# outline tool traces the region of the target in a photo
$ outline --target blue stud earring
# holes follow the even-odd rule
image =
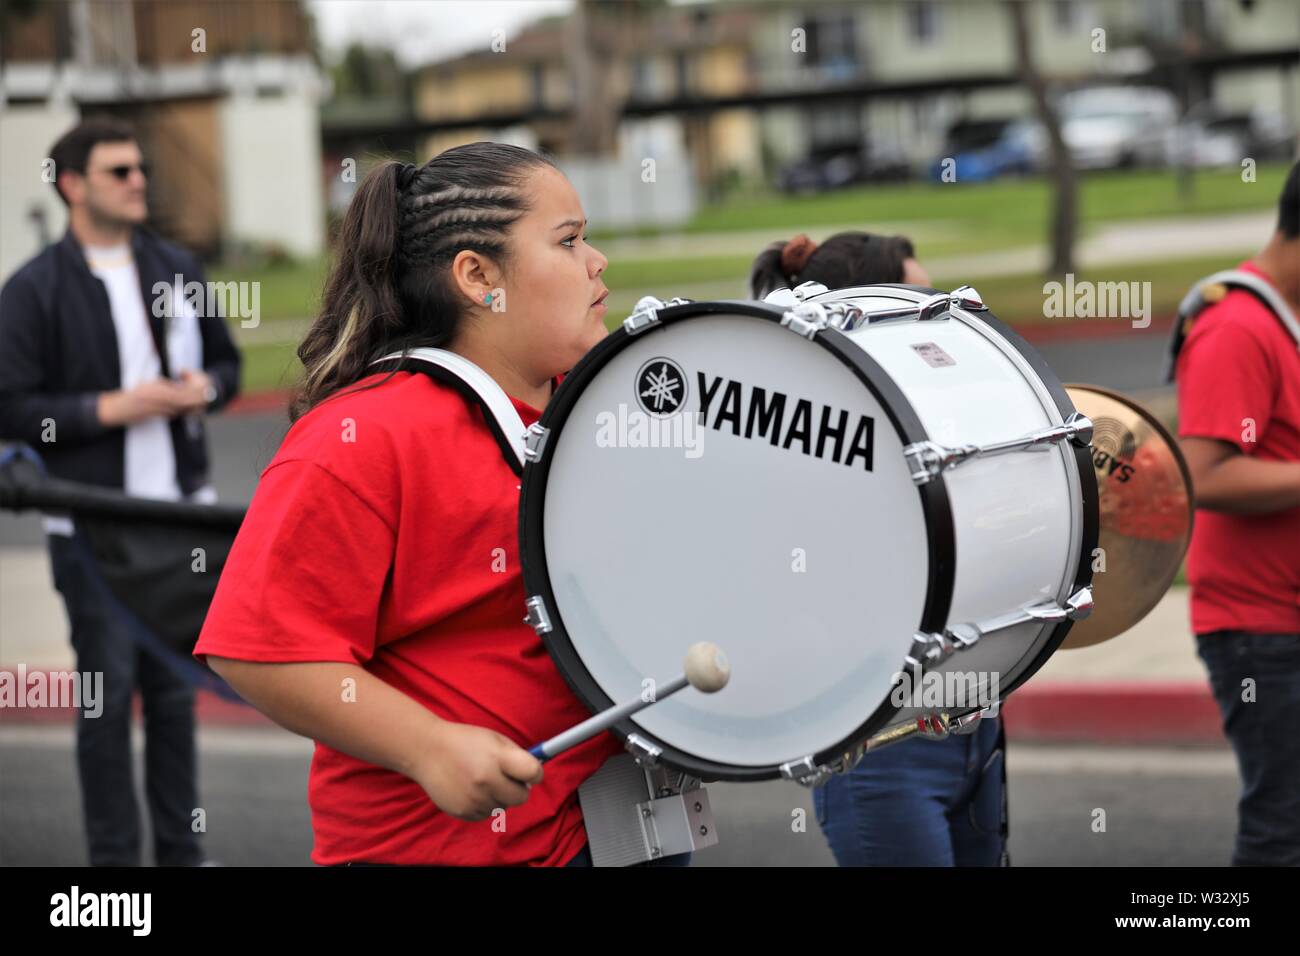
[[[492,293],[485,294],[484,304],[490,304],[492,300]]]

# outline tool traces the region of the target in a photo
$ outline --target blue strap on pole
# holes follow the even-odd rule
[[[93,599],[105,606],[111,615],[125,626],[130,639],[153,655],[179,677],[195,688],[208,690],[227,700],[246,704],[226,682],[193,659],[184,657],[170,648],[126,606],[114,594],[100,573],[97,563],[82,532],[74,531],[72,540],[86,568],[94,590]]]

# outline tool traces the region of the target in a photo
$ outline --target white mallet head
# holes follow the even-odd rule
[[[721,689],[727,684],[730,674],[730,665],[724,652],[715,644],[708,642],[700,642],[691,646],[685,659],[684,668],[687,681],[698,690],[704,693],[712,693]]]

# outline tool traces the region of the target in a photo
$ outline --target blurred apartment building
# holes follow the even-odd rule
[[[57,240],[67,226],[65,208],[41,174],[41,164],[53,142],[83,116],[106,115],[131,122],[153,167],[150,182],[151,221],[160,231],[207,256],[244,245],[278,248],[291,255],[315,255],[323,249],[324,203],[321,175],[320,105],[324,85],[300,2],[231,3],[211,0],[8,0],[0,9],[0,280],[38,250],[41,235]]]
[[[717,1],[690,4],[608,3],[605,36],[582,53],[574,20],[582,11],[543,20],[507,38],[505,50],[482,49],[419,68],[414,79],[410,118],[395,124],[390,116],[374,124],[325,114],[323,132],[329,156],[351,155],[378,133],[423,158],[461,142],[493,138],[551,150],[563,158],[580,152],[592,94],[613,101],[617,127],[600,152],[621,165],[612,181],[626,183],[644,157],[664,157],[672,169],[685,162],[690,175],[673,174],[675,183],[695,182],[709,189],[739,178],[770,179],[776,167],[834,149],[872,146],[916,168],[941,150],[946,130],[956,121],[1030,114],[1030,100],[1021,85],[1009,23],[1002,0],[872,0],[850,3],[786,0]],[[1289,118],[1293,130],[1300,116],[1300,4],[1289,0],[1032,0],[1027,15],[1036,62],[1058,88],[1111,83],[1160,85],[1178,93],[1186,108],[1209,99],[1231,110],[1266,109]],[[585,83],[578,64],[596,72],[596,83]],[[600,205],[600,189],[580,188]],[[1097,29],[1104,30],[1104,52],[1097,50]],[[680,208],[662,219],[683,219]],[[640,221],[656,218],[633,208]],[[674,198],[660,189],[658,203]]]

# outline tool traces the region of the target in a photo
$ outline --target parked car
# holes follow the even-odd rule
[[[1083,169],[1112,168],[1139,165],[1153,165],[1163,162],[1165,134],[1174,126],[1178,113],[1177,102],[1173,95],[1162,89],[1151,87],[1092,87],[1065,93],[1058,101],[1063,137],[1076,167]]]
[[[1177,124],[1166,132],[1162,143],[1165,161],[1171,165],[1187,164],[1193,167],[1214,167],[1237,166],[1247,157],[1260,161],[1291,159],[1296,149],[1295,133],[1283,117],[1265,112],[1228,113],[1211,106],[1204,106],[1191,111]]]
[[[906,181],[912,177],[912,167],[900,146],[884,141],[875,140],[860,147],[835,147],[815,151],[807,158],[780,169],[777,178],[778,188],[785,192],[798,193],[819,192],[861,183]]]
[[[929,177],[934,181],[944,181],[949,159],[954,160],[956,180],[960,182],[980,182],[1006,175],[1022,175],[1042,168],[1045,140],[1038,123],[1022,119],[990,119],[958,122],[948,129],[944,155],[935,159],[929,167]]]

